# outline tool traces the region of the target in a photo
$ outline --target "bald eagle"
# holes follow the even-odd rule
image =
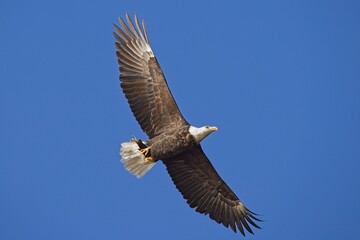
[[[148,137],[149,141],[143,141],[133,137],[130,142],[123,142],[120,149],[121,161],[129,172],[139,178],[151,169],[158,160],[162,161],[166,166],[168,172],[177,188],[181,193],[191,208],[195,208],[197,212],[207,215],[218,223],[231,228],[235,233],[237,229],[245,236],[245,230],[253,234],[250,225],[260,228],[253,220],[262,221],[257,218],[255,213],[249,210],[222,179],[216,171],[203,151],[200,142],[211,133],[218,129],[214,126],[193,127],[187,122],[181,113],[169,89],[164,75],[152,50],[144,23],[140,24],[135,14],[134,18],[135,25],[126,13],[127,24],[119,17],[121,28],[114,24],[117,33],[114,32],[117,59],[119,64],[121,88],[137,121]]]

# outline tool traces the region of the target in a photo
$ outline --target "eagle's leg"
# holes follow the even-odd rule
[[[140,151],[143,155],[144,153],[145,159],[145,160],[149,162],[153,162],[154,160],[151,156],[150,152],[151,148],[152,147],[145,147],[147,148],[140,149]]]

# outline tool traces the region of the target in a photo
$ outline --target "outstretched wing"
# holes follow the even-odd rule
[[[253,220],[262,221],[254,216],[256,214],[247,209],[235,194],[221,178],[216,171],[203,151],[200,145],[195,147],[175,157],[163,160],[168,172],[176,186],[186,200],[188,204],[198,212],[204,214],[209,214],[210,218],[222,224],[226,227],[231,227],[235,233],[237,228],[244,236],[245,234],[244,228],[249,232],[253,234],[250,224],[256,228],[260,228]]]
[[[114,36],[116,40],[116,53],[120,67],[120,76],[121,86],[128,101],[131,109],[136,119],[145,133],[151,138],[163,132],[170,125],[181,125],[187,123],[180,112],[176,103],[169,89],[164,75],[151,49],[144,22],[140,25],[136,15],[135,16],[135,26],[126,13],[127,25],[121,18],[119,19],[122,29],[115,25],[114,26],[117,32]]]

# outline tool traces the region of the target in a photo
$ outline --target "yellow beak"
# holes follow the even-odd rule
[[[213,126],[214,127],[210,127],[208,128],[212,131],[217,131],[219,129],[217,127]]]

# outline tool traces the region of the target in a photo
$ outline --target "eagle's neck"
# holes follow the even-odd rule
[[[190,126],[189,128],[189,132],[195,140],[197,144],[198,144],[206,137],[211,133],[217,130],[217,128],[216,127],[212,127],[206,126],[198,128],[193,126]]]

